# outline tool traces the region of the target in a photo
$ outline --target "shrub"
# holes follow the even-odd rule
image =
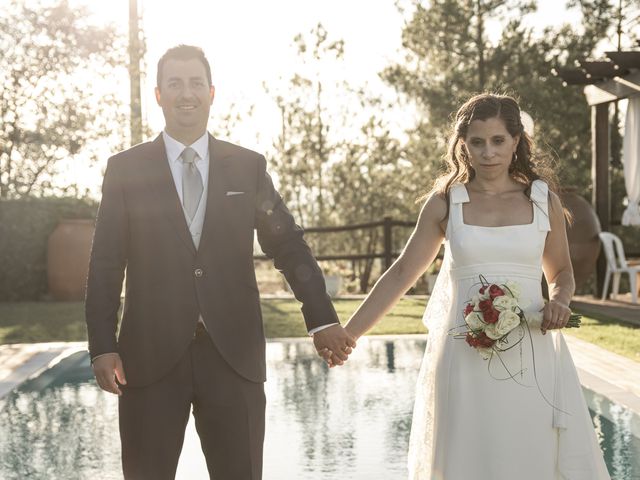
[[[12,200],[0,200],[0,301],[9,301],[40,300],[47,295],[47,274],[46,267],[48,238],[61,219],[82,219],[95,218],[98,204],[94,200],[73,198],[47,197],[45,198],[28,198]]]

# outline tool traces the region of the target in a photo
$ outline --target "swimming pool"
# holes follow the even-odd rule
[[[264,474],[265,480],[368,479],[400,480],[406,478],[405,464],[416,379],[425,344],[424,338],[371,338],[361,340],[347,367],[328,370],[317,357],[310,340],[300,340],[269,342],[267,346],[268,381],[265,388],[268,400]],[[86,352],[71,356],[36,378],[29,381],[0,401],[0,478],[4,480],[43,479],[121,479],[116,397],[101,391],[93,380]],[[591,412],[607,464],[614,480],[640,480],[640,440],[631,434],[632,413],[622,407],[608,405],[607,417]],[[190,421],[176,478],[193,480],[208,477],[193,423]],[[606,403],[605,399],[590,391],[585,391],[590,404]]]

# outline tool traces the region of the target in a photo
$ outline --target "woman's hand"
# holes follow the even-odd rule
[[[329,349],[325,347],[318,350],[317,349],[317,354],[326,362],[329,367],[330,368],[332,368],[337,365],[333,363],[331,359],[333,354],[333,352]]]
[[[326,347],[317,350],[318,355],[325,361],[330,368],[332,368],[339,365],[343,365],[343,363],[337,363],[333,361],[334,356],[332,351]],[[343,348],[343,352],[347,355],[350,355],[353,351],[352,347],[348,346]]]
[[[541,327],[542,334],[546,334],[546,330],[564,328],[569,320],[571,313],[570,307],[554,300],[547,302],[543,310],[543,319]]]
[[[325,361],[330,368],[340,365],[343,363],[337,363],[332,360],[335,358],[332,351],[326,347],[317,350],[318,355]],[[345,332],[350,336],[354,343],[356,342],[358,338],[350,328],[348,324],[344,328]],[[347,346],[343,348],[343,353],[348,356],[353,352],[353,348],[351,346]]]

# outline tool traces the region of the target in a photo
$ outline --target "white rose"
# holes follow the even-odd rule
[[[521,319],[515,312],[509,311],[504,311],[499,314],[498,322],[495,324],[497,333],[502,336],[508,333],[520,324]]]
[[[521,294],[521,289],[519,284],[515,282],[511,281],[508,281],[504,283],[507,290],[507,291],[510,295],[517,299],[519,299]]]
[[[465,321],[471,330],[482,330],[485,326],[481,312],[472,311],[465,317]]]
[[[499,333],[497,327],[497,323],[493,323],[495,324],[487,324],[485,327],[484,331],[486,335],[490,338],[494,340],[498,340],[499,339],[504,335]]]
[[[504,311],[511,310],[512,308],[517,306],[517,301],[513,298],[508,295],[503,295],[496,297],[493,301],[493,305],[495,309],[501,312]]]
[[[493,349],[491,348],[484,348],[480,347],[482,348],[477,348],[478,353],[481,355],[484,360],[486,360],[490,359],[493,354]]]
[[[484,291],[484,293],[479,293],[479,300],[485,300],[490,298],[489,291],[489,287],[487,286]]]
[[[479,295],[474,295],[472,298],[471,302],[473,303],[474,307],[474,309],[479,309],[479,304],[480,300],[481,300]]]

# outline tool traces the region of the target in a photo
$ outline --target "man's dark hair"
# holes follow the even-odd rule
[[[208,81],[210,86],[212,85],[212,78],[210,65],[205,55],[203,50],[199,47],[181,44],[167,50],[158,61],[157,72],[157,85],[160,89],[162,70],[163,66],[167,60],[171,59],[178,60],[186,60],[197,59],[204,65]]]

